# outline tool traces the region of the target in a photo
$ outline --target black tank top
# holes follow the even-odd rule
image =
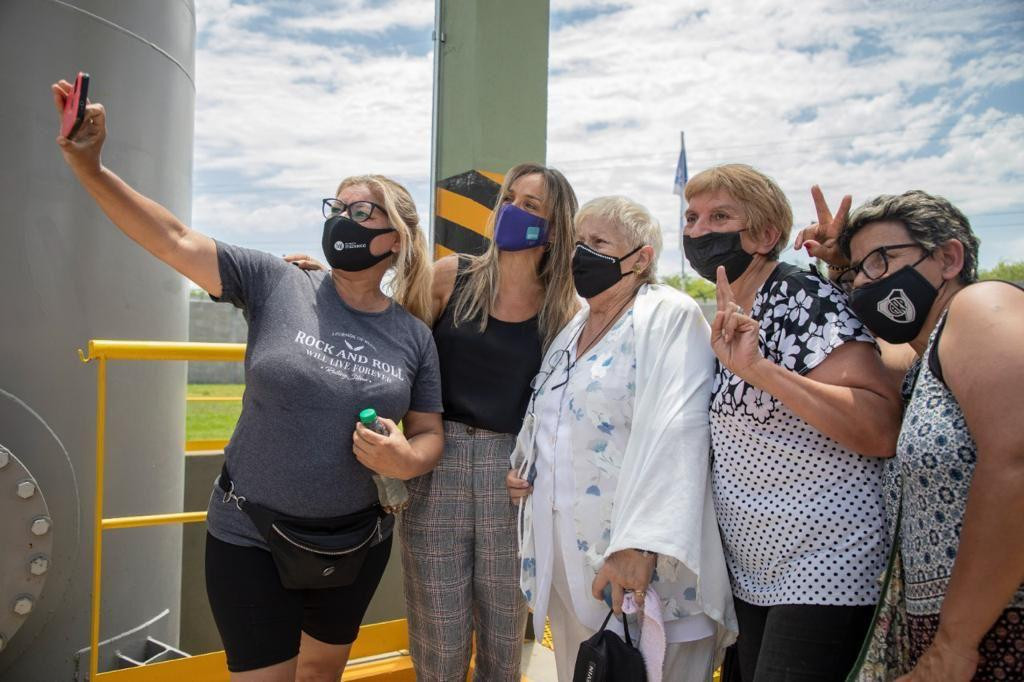
[[[537,317],[521,322],[506,322],[490,316],[485,331],[481,334],[477,321],[466,321],[454,326],[454,309],[457,295],[466,282],[465,266],[469,263],[460,258],[454,289],[445,308],[433,329],[440,362],[444,419],[500,433],[518,434],[531,393],[530,383],[540,367],[542,356]]]

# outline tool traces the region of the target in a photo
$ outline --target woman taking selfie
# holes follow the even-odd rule
[[[225,452],[226,464],[209,502],[206,556],[207,589],[213,614],[223,641],[232,681],[338,680],[363,617],[390,554],[392,518],[381,511],[371,472],[407,480],[433,468],[442,450],[440,387],[436,353],[429,331],[429,262],[414,205],[406,189],[381,175],[344,179],[334,197],[325,201],[324,248],[330,271],[306,273],[271,255],[218,242],[186,226],[163,207],[135,191],[101,163],[100,152],[106,136],[106,115],[100,103],[87,106],[85,122],[73,140],[60,136],[56,143],[79,181],[115,225],[145,249],[214,296],[244,309],[249,326],[245,363],[246,387],[240,419]],[[382,417],[387,436],[356,426],[358,412],[372,406]],[[64,80],[52,86],[56,108],[61,111],[72,86]],[[394,267],[394,300],[381,292],[381,278]],[[402,419],[405,433],[394,426]]]

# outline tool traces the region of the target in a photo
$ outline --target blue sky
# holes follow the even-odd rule
[[[946,196],[966,212],[982,241],[981,267],[990,267],[1001,259],[1024,259],[1024,2],[757,1],[551,0],[547,161],[565,172],[583,201],[603,194],[626,194],[647,205],[662,222],[666,242],[659,269],[665,275],[681,269],[678,241],[679,198],[671,193],[681,129],[686,131],[690,175],[715,163],[746,162],[772,175],[789,195],[797,227],[813,219],[809,185],[819,182],[829,198],[852,193],[855,205],[878,194],[920,189]],[[194,226],[218,238],[276,252],[298,250],[319,253],[320,203],[346,175],[373,171],[390,175],[409,186],[423,214],[428,210],[433,2],[429,0],[326,0],[241,2],[196,0],[198,24]],[[790,249],[783,258],[800,260]]]

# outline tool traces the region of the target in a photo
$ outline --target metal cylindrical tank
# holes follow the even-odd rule
[[[64,164],[54,140],[59,127],[48,86],[61,77],[71,80],[78,71],[91,73],[90,97],[107,106],[109,133],[103,161],[136,188],[166,206],[185,222],[190,220],[194,99],[194,8],[192,0],[2,0],[0,8],[0,200],[0,465],[0,679],[22,682],[69,680],[89,667],[76,653],[89,644],[97,367],[80,363],[76,353],[91,338],[187,340],[186,281],[131,242],[107,221]],[[181,510],[186,369],[183,363],[110,362],[105,517]],[[178,641],[181,527],[167,526],[105,532],[101,641],[150,623],[140,632],[174,645]],[[110,655],[101,649],[101,670],[111,667]]]

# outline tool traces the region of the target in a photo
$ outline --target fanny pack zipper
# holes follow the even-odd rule
[[[274,524],[271,525],[272,530],[287,542],[296,547],[317,554],[332,556],[342,556],[357,551],[365,546],[373,540],[375,535],[381,537],[380,520],[378,517],[375,528],[364,541],[355,547],[343,550],[335,550],[331,551],[309,546],[296,541],[289,537]]]

